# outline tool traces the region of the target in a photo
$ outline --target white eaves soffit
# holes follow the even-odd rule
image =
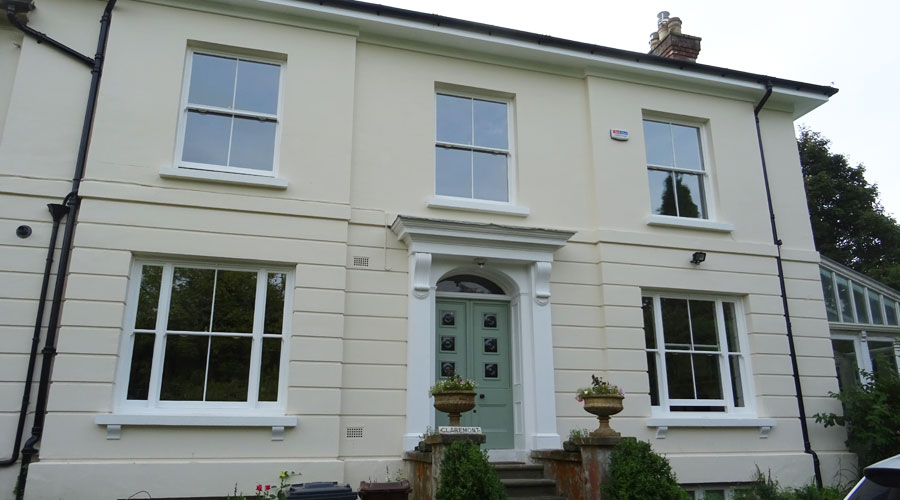
[[[765,82],[770,77],[692,63],[662,63],[653,61],[658,58],[637,52],[617,51],[619,58],[603,53],[605,48],[582,44],[584,50],[562,47],[557,43],[541,44],[539,39],[560,40],[522,32],[522,38],[492,32],[489,26],[442,17],[449,25],[380,14],[376,4],[364,4],[366,8],[343,8],[340,2],[316,2],[301,0],[149,0],[141,1],[215,12],[227,11],[232,14],[289,24],[307,25],[310,21],[321,24],[320,29],[356,35],[361,41],[396,45],[444,54],[452,53],[477,60],[501,60],[510,65],[536,65],[547,71],[614,79],[741,100],[756,104],[765,93]],[[765,108],[792,113],[795,120],[828,101],[828,94],[816,90],[828,88],[774,78],[773,92]],[[480,29],[461,29],[459,24],[469,24]],[[498,31],[513,31],[497,27]],[[524,34],[537,40],[525,39]]]
[[[479,257],[503,259],[508,261],[531,262],[551,262],[553,253],[564,245],[576,232],[547,229],[500,225],[491,223],[462,222],[458,221],[412,217],[399,215],[390,227],[398,238],[406,244],[410,253],[427,253],[468,257]]]

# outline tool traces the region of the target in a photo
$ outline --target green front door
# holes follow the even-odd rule
[[[436,303],[436,378],[445,378],[455,373],[476,382],[476,408],[462,415],[461,425],[481,427],[486,437],[485,449],[510,449],[514,448],[509,313],[508,302],[452,299],[438,299]],[[447,414],[436,412],[436,426],[448,425]]]

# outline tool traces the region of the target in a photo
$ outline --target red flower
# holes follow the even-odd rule
[[[258,491],[262,491],[262,486],[263,485],[259,484],[256,486],[256,490]]]
[[[271,485],[265,485],[265,490],[267,491],[271,489]]]

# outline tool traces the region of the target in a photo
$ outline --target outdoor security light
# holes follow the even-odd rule
[[[704,262],[706,258],[706,254],[705,252],[697,251],[692,254],[692,258],[690,262],[693,264],[698,265],[703,262]]]

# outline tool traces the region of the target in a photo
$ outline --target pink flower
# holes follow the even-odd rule
[[[271,485],[265,485],[265,490],[268,491],[271,489]]]
[[[256,491],[262,491],[262,485],[260,484],[259,483],[256,487]]]

